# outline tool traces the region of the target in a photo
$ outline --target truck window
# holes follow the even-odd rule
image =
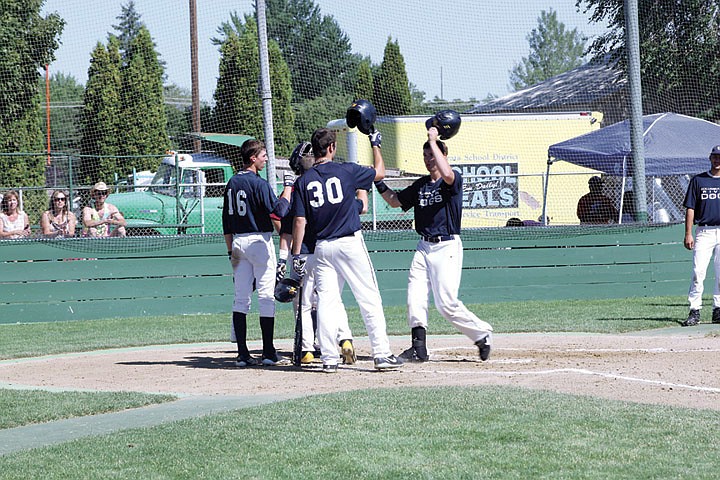
[[[206,182],[205,197],[222,197],[225,186],[224,169],[219,168],[204,169]]]

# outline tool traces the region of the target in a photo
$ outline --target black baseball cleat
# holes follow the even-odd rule
[[[681,326],[685,327],[690,326],[695,326],[699,324],[700,320],[700,310],[695,309],[691,309],[687,318],[684,322],[681,323]],[[713,319],[715,316],[713,314]]]
[[[418,352],[414,346],[413,346],[403,351],[398,357],[406,361],[414,363],[423,363],[429,360],[429,355],[422,356],[418,354]]]
[[[249,355],[241,355],[237,357],[235,362],[235,366],[240,367],[245,367],[256,366],[260,365],[260,361],[253,357]]]
[[[487,342],[487,338],[483,338],[475,343],[479,350],[479,356],[482,361],[487,361],[490,355],[491,347]]]
[[[375,369],[380,370],[396,369],[403,365],[403,361],[393,355],[390,355],[386,357],[378,357],[374,358],[374,365]]]
[[[720,324],[720,307],[715,307],[714,309],[713,307],[712,318],[712,323],[715,324]]]

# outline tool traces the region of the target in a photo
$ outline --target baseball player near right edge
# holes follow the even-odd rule
[[[396,192],[381,181],[375,183],[377,190],[391,207],[401,207],[405,212],[414,206],[414,218],[415,228],[420,237],[410,268],[407,299],[408,319],[412,334],[412,346],[400,354],[401,358],[415,362],[426,362],[429,358],[426,343],[426,335],[428,320],[428,295],[431,288],[435,304],[442,316],[473,341],[478,348],[480,359],[485,362],[490,355],[492,326],[468,310],[458,298],[462,270],[463,248],[459,235],[461,226],[462,206],[462,177],[451,168],[447,160],[447,147],[438,138],[438,130],[434,126],[427,129],[428,140],[423,147],[424,162],[429,174],[420,178],[404,190]]]
[[[693,251],[693,273],[688,295],[689,306],[690,310],[687,319],[680,325],[685,326],[696,326],[700,321],[700,311],[702,307],[702,297],[705,277],[710,259],[714,254],[715,285],[713,295],[712,323],[720,323],[720,255],[717,251],[720,247],[720,145],[716,145],[711,151],[709,158],[711,166],[709,171],[701,173],[692,178],[688,187],[684,202],[686,209],[684,247]],[[692,232],[693,224],[697,225],[694,239]]]

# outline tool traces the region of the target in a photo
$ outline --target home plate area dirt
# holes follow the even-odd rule
[[[484,363],[479,360],[476,347],[465,337],[458,335],[429,337],[430,361],[423,363],[410,363],[395,371],[378,372],[374,370],[367,337],[354,340],[360,361],[354,366],[341,365],[337,374],[323,374],[319,360],[306,367],[283,366],[242,368],[234,367],[235,349],[232,343],[160,346],[110,350],[0,362],[0,381],[10,386],[70,390],[137,391],[193,395],[264,395],[295,396],[361,389],[451,385],[456,386],[507,385],[628,401],[720,410],[720,339],[682,328],[674,334],[658,335],[535,334],[496,334],[490,359]],[[409,337],[392,337],[391,344],[396,355],[409,345]],[[275,344],[283,355],[290,355],[291,341],[279,340]],[[250,343],[253,354],[258,354],[259,343]]]

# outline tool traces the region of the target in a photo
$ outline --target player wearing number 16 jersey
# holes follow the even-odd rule
[[[222,212],[223,232],[232,266],[235,292],[233,306],[233,325],[238,351],[237,366],[274,365],[282,360],[277,354],[273,344],[275,307],[274,293],[275,281],[275,251],[272,239],[273,225],[270,216],[271,212],[281,217],[288,213],[291,188],[287,183],[279,200],[269,183],[257,174],[266,166],[267,154],[264,144],[256,140],[248,140],[241,146],[240,153],[244,168],[231,178],[226,186]],[[254,282],[258,293],[258,306],[263,345],[262,362],[250,356],[246,343],[246,316],[250,309]]]
[[[402,363],[391,354],[381,298],[374,272],[361,231],[361,225],[355,195],[357,189],[370,190],[373,181],[384,179],[385,169],[380,149],[381,133],[375,130],[370,136],[374,159],[374,169],[351,163],[332,163],[336,150],[336,137],[333,131],[323,128],[315,131],[311,139],[315,159],[314,166],[302,175],[296,182],[293,195],[293,212],[295,219],[293,230],[293,267],[299,275],[304,273],[304,264],[298,260],[306,226],[310,225],[317,237],[315,252],[315,278],[317,295],[318,337],[324,371],[330,373],[337,371],[339,356],[337,341],[337,313],[342,307],[340,286],[343,280],[348,284],[357,302],[367,330],[376,369],[380,370],[399,367]]]

